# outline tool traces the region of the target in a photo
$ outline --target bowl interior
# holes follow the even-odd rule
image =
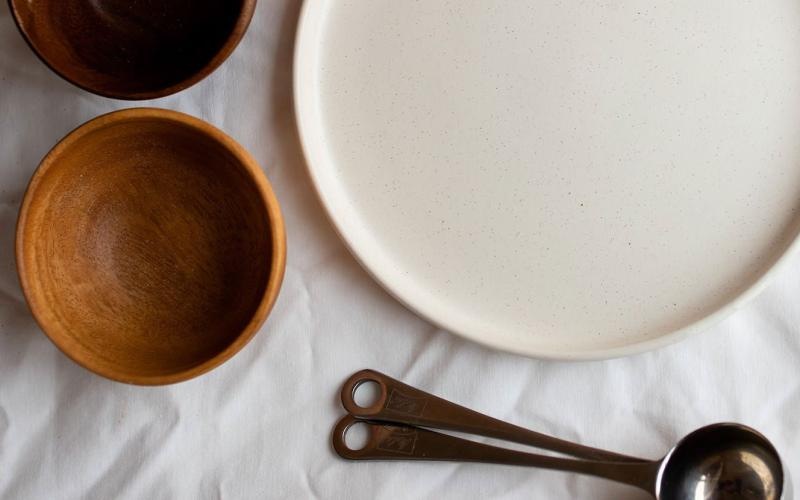
[[[28,0],[11,0],[21,29],[34,49],[47,64],[64,77],[80,86],[105,95],[137,98],[160,92],[190,80],[211,64],[234,35],[242,13],[252,13],[251,0],[43,0],[32,2]]]
[[[111,123],[62,144],[45,159],[27,194],[28,204],[20,221],[20,270],[28,301],[46,333],[72,358],[96,372],[118,379],[171,376],[208,362],[238,340],[258,310],[270,278],[273,247],[269,215],[257,185],[236,155],[211,137],[190,126],[175,121],[146,118]]]

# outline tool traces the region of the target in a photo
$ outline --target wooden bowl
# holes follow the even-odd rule
[[[256,6],[256,0],[17,0],[8,0],[14,19],[27,42],[44,63],[66,80],[86,90],[107,97],[135,100],[156,98],[172,94],[193,85],[211,73],[230,55],[246,31]]]
[[[130,109],[105,115],[86,123],[68,135],[43,159],[25,194],[17,226],[16,247],[17,267],[24,295],[40,327],[67,356],[93,372],[117,381],[145,385],[160,385],[186,380],[216,367],[240,350],[256,333],[277,298],[284,271],[286,254],[284,228],[278,203],[260,168],[245,150],[224,133],[201,120],[176,112],[157,109]]]

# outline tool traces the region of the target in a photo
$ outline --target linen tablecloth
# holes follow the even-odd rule
[[[134,104],[93,96],[59,79],[34,56],[14,27],[6,2],[0,2],[0,354],[0,497],[11,499],[183,499],[310,498],[375,499],[412,498],[583,498],[598,499],[647,498],[637,490],[597,479],[517,467],[439,463],[350,463],[335,456],[329,443],[331,428],[343,411],[337,399],[341,383],[354,371],[369,366],[472,408],[556,436],[646,457],[660,457],[681,435],[715,421],[738,421],[758,428],[779,446],[791,471],[800,472],[800,257],[794,257],[761,296],[712,329],[671,347],[623,359],[578,363],[545,362],[489,350],[434,327],[400,305],[366,275],[337,237],[310,185],[296,132],[292,103],[292,53],[300,6],[299,0],[261,0],[247,35],[232,57],[209,78],[176,96]],[[285,214],[289,252],[285,283],[273,313],[250,345],[223,366],[193,381],[160,388],[132,387],[99,378],[72,363],[41,333],[27,309],[16,276],[13,251],[15,221],[26,184],[44,153],[71,129],[100,114],[137,105],[165,107],[195,115],[225,130],[256,157],[273,185]]]

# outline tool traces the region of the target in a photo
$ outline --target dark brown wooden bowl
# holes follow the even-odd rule
[[[284,228],[279,206],[261,169],[245,150],[224,133],[201,120],[177,112],[155,109],[133,109],[107,114],[86,123],[65,137],[43,160],[28,186],[19,216],[16,241],[17,266],[22,288],[31,310],[42,329],[65,354],[84,367],[110,379],[142,385],[161,385],[189,379],[216,367],[241,349],[255,335],[279,293],[286,257]]]
[[[256,6],[255,0],[8,0],[14,19],[27,42],[45,64],[68,81],[86,90],[107,97],[132,100],[156,98],[172,94],[195,84],[215,70],[232,52],[246,31]]]

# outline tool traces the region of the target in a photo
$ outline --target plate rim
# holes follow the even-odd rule
[[[330,166],[320,166],[323,147],[321,138],[313,136],[310,111],[316,103],[309,102],[316,85],[307,73],[314,68],[309,60],[313,55],[313,37],[319,34],[316,27],[330,3],[324,0],[304,0],[299,17],[293,54],[292,85],[293,107],[297,132],[307,171],[315,193],[334,229],[350,253],[364,270],[390,295],[413,313],[443,330],[489,348],[536,359],[556,361],[587,361],[611,359],[643,353],[665,347],[707,330],[740,309],[762,292],[800,248],[800,229],[792,236],[783,250],[778,253],[759,276],[750,281],[740,293],[707,314],[683,327],[651,338],[639,339],[604,348],[571,349],[545,348],[532,349],[482,334],[474,328],[464,327],[457,318],[437,313],[413,296],[415,292],[392,282],[389,272],[378,265],[379,257],[363,250],[364,243],[359,241],[352,224],[348,225],[338,213],[333,199],[316,169]]]

